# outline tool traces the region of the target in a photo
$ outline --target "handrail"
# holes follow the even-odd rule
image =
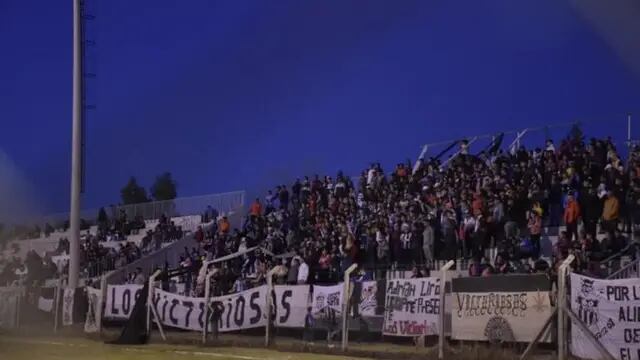
[[[579,123],[583,123],[586,121],[573,121],[571,122],[559,123],[541,126],[527,128],[527,132],[534,132],[547,129],[560,128],[575,125]],[[453,139],[455,140],[441,141],[437,142],[428,144],[422,144],[421,148],[426,145],[431,147],[432,146],[447,144],[459,139]],[[482,135],[470,136],[471,137],[476,137],[480,139],[490,138],[496,134],[494,133],[480,134]],[[522,130],[506,130],[508,131],[503,131],[504,135],[509,135],[516,134]]]
[[[619,277],[619,275],[624,274],[628,274],[627,270],[628,271],[630,272],[634,270],[635,270],[635,274],[637,278],[638,277],[640,269],[640,260],[636,259],[613,273],[607,276],[606,279],[618,279],[623,277]]]
[[[618,257],[624,256],[629,249],[636,246],[640,246],[640,242],[636,241],[634,241],[630,243],[624,248],[618,252],[599,262],[600,265],[604,265],[611,261],[616,259]]]

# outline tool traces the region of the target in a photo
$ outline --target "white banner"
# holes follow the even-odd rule
[[[440,279],[435,277],[425,278],[388,280],[386,292],[384,321],[383,332],[386,335],[399,336],[410,336],[433,335],[438,334],[438,330],[440,285]]]
[[[622,360],[640,360],[640,296],[640,279],[601,280],[571,273],[571,307],[573,311],[613,357]],[[577,325],[573,325],[571,329],[571,352],[580,358],[598,359],[603,358]]]
[[[75,288],[65,288],[63,294],[62,322],[63,326],[69,326],[73,324],[73,316],[74,302]]]
[[[87,296],[88,305],[84,329],[85,333],[94,333],[99,331],[101,326],[102,308],[103,303],[102,294],[102,290],[89,287],[85,288]]]
[[[368,317],[375,316],[375,312],[377,305],[377,281],[363,281],[362,284],[362,288],[361,295],[359,301],[359,314]]]
[[[275,318],[274,322],[276,327],[292,327],[303,328],[309,302],[310,287],[307,285],[274,285],[275,298],[273,302],[275,310]]]
[[[41,296],[38,298],[38,302],[37,306],[39,310],[46,312],[51,312],[53,311],[54,299],[52,298],[45,298]]]
[[[139,297],[143,287],[140,285],[109,285],[107,289],[107,298],[105,310],[105,317],[113,319],[128,319],[134,307],[136,299]]]
[[[510,291],[512,292],[457,292],[452,294],[453,305],[452,314],[452,338],[462,340],[504,341],[511,342],[531,342],[541,329],[552,312],[550,301],[550,293],[546,291],[524,292]],[[550,341],[547,337],[540,341]]]
[[[204,322],[205,305],[206,301],[205,298],[195,298],[178,295],[163,291],[160,289],[154,289],[152,303],[162,324],[169,326],[187,330],[202,331]]]
[[[331,286],[313,286],[313,293],[312,310],[313,314],[321,314],[327,307],[335,311],[336,315],[341,314],[342,311],[341,306],[343,299],[343,283]]]
[[[211,299],[211,304],[218,302],[222,305],[223,311],[219,320],[219,331],[224,332],[266,326],[267,320],[266,307],[267,285],[258,287],[235,294],[218,297]]]

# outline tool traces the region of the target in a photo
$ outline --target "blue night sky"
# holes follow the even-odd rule
[[[640,19],[640,1],[611,2],[542,0],[520,1],[342,1],[86,0],[88,11],[97,17],[87,25],[87,38],[97,42],[87,53],[87,70],[98,75],[87,83],[87,100],[98,107],[87,114],[86,187],[82,208],[118,202],[120,188],[132,174],[147,188],[158,173],[171,170],[179,184],[179,197],[244,189],[254,192],[279,183],[290,183],[298,176],[317,173],[334,175],[340,169],[355,176],[372,161],[380,161],[387,168],[410,157],[414,161],[422,144],[456,137],[582,119],[597,119],[593,130],[622,139],[626,132],[625,114],[633,111],[640,120],[640,31],[633,19]],[[71,138],[72,0],[49,1],[0,0],[0,157],[5,167],[4,206],[16,200],[11,194],[27,191],[40,211],[63,211],[68,208]]]

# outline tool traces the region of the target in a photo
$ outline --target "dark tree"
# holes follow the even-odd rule
[[[570,130],[569,139],[575,143],[579,143],[583,141],[584,137],[583,132],[581,128],[580,123],[574,123],[571,128]]]
[[[145,188],[139,185],[136,180],[135,177],[131,177],[128,182],[121,190],[121,198],[124,205],[133,204],[147,202],[149,201]]]
[[[97,217],[97,222],[100,223],[108,222],[109,220],[105,210],[102,206],[99,210]]]
[[[177,186],[175,181],[174,181],[170,172],[166,172],[158,176],[157,176],[153,185],[150,190],[152,196],[154,200],[159,201],[163,201],[175,199],[177,195]]]
[[[109,219],[107,214],[104,208],[102,206],[99,210],[97,217],[97,222],[98,228],[104,231],[104,230],[108,229],[109,225]]]

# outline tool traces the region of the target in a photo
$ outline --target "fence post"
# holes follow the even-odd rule
[[[205,278],[205,300],[204,317],[204,321],[202,333],[202,344],[206,344],[206,341],[208,332],[209,320],[209,316],[211,288],[211,278],[214,274],[214,271],[208,272],[208,266],[214,261],[211,260],[203,262],[203,266],[206,266],[207,270]]]
[[[267,319],[265,335],[265,347],[270,346],[272,338],[272,312],[273,302],[272,294],[274,290],[273,277],[277,269],[276,267],[272,268],[267,274],[267,290],[266,309]]]
[[[15,326],[17,330],[18,329],[20,328],[20,314],[21,304],[23,296],[23,293],[24,289],[22,288],[21,287],[18,293],[18,299],[16,305],[16,320],[15,318],[16,324]]]
[[[422,148],[421,153],[420,153],[418,158],[416,161],[412,170],[412,174],[415,174],[419,168],[419,166],[423,163],[424,157],[426,154],[428,150],[428,145],[424,145]]]
[[[101,292],[101,299],[99,312],[100,316],[97,316],[98,333],[100,334],[102,330],[102,323],[101,321],[102,317],[103,307],[106,303],[106,299],[108,294],[107,291],[107,275],[105,274],[101,276],[100,286]]]
[[[60,292],[62,288],[63,277],[59,277],[58,281],[54,295],[54,333],[57,333],[58,327],[59,316],[58,315],[58,309],[60,301]]]
[[[565,360],[567,353],[566,314],[565,310],[566,300],[566,283],[568,270],[571,264],[575,259],[575,255],[569,255],[563,262],[559,268],[558,275],[558,288],[557,303],[556,305],[558,309],[558,360]]]
[[[157,269],[149,279],[148,290],[147,304],[146,325],[147,333],[150,337],[151,327],[151,308],[153,305],[153,292],[155,280],[161,273],[162,271]]]
[[[343,351],[346,351],[348,342],[348,315],[350,294],[350,274],[358,268],[358,264],[353,264],[345,271],[344,276],[343,290],[342,309],[343,320],[342,327],[342,345],[341,347]]]
[[[447,271],[456,263],[452,260],[449,260],[440,270],[440,289],[439,320],[439,332],[438,355],[438,359],[444,359],[444,351],[445,329],[445,295],[446,289]]]

